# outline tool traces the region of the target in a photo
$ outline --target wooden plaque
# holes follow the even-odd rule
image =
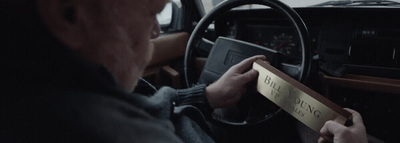
[[[259,73],[257,84],[257,90],[264,96],[276,104],[291,115],[304,124],[319,134],[321,129],[327,120],[333,120],[343,125],[348,124],[352,122],[351,117],[351,113],[345,110],[341,107],[304,85],[282,72],[278,70],[266,62],[261,60],[257,60],[257,61],[253,63],[253,69],[257,70]]]

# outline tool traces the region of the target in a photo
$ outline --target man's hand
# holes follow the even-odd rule
[[[252,69],[251,69],[253,62],[258,59],[265,60],[267,57],[260,55],[254,56],[246,59],[236,65],[232,66],[220,79],[206,88],[206,95],[208,100],[211,107],[215,108],[226,107],[235,104],[242,96],[246,91],[246,84],[252,81],[258,77],[258,72]]]
[[[367,138],[366,131],[361,115],[357,112],[353,110],[345,108],[345,110],[349,111],[353,116],[353,125],[349,127],[344,126],[334,121],[327,121],[320,131],[323,136],[332,136],[333,134],[333,143],[367,143]],[[320,137],[318,143],[323,143],[327,142],[326,140],[321,137]]]

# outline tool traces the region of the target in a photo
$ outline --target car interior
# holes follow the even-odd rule
[[[287,1],[268,0],[172,0],[166,6],[164,10],[159,16],[168,16],[160,21],[162,36],[151,40],[155,46],[153,57],[135,91],[149,96],[163,86],[168,86],[179,89],[185,88],[201,83],[210,84],[216,80],[231,66],[250,56],[261,54],[266,56],[268,63],[335,103],[342,107],[354,109],[362,115],[367,131],[369,143],[400,142],[400,8],[400,1],[372,0],[348,0],[326,1],[311,5],[297,7],[288,5]],[[234,107],[229,107],[225,109],[216,109],[211,118],[207,120],[217,142],[292,142],[296,140],[300,142],[316,142],[319,135],[308,128],[262,96],[254,89],[255,85],[251,84],[247,95]]]

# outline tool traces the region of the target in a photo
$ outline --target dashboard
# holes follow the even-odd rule
[[[300,8],[296,10],[303,19],[308,28],[312,45],[314,56],[317,55],[321,61],[335,63],[342,65],[346,67],[346,73],[392,78],[400,79],[400,18],[399,9],[393,8]],[[245,11],[233,11],[217,21],[216,27],[219,36],[225,36],[242,40],[276,50],[284,55],[284,62],[295,64],[300,61],[301,48],[299,46],[295,30],[289,21],[281,14],[273,10],[250,10]]]
[[[316,91],[321,93],[343,107],[355,109],[363,115],[368,134],[372,135],[385,142],[400,142],[400,124],[400,8],[342,7],[332,7],[320,8],[314,7],[312,8],[299,8],[295,9],[305,22],[309,32],[313,56],[313,64],[307,85]],[[215,22],[216,35],[238,39],[276,50],[283,55],[283,62],[297,64],[301,61],[301,50],[296,32],[291,23],[280,13],[271,9],[259,9],[255,10],[233,10],[218,18]],[[341,70],[337,75],[336,70]],[[328,66],[328,70],[322,67]]]
[[[294,29],[290,27],[281,26],[277,25],[273,25],[251,24],[246,24],[245,27],[242,27],[242,35],[239,39],[255,44],[270,48],[275,50],[281,53],[285,57],[284,61],[289,63],[298,64],[301,60],[301,52],[302,54],[301,48],[298,43],[298,38],[296,37]]]

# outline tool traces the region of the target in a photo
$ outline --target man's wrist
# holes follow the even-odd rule
[[[177,106],[182,105],[192,105],[197,107],[201,110],[206,113],[210,112],[211,113],[214,109],[210,104],[207,95],[207,86],[204,84],[199,84],[187,89],[185,89],[177,90],[177,95],[175,101]]]
[[[211,108],[216,108],[216,103],[213,102],[216,100],[213,100],[215,90],[212,89],[214,88],[210,85],[206,87],[205,94],[207,100]]]

